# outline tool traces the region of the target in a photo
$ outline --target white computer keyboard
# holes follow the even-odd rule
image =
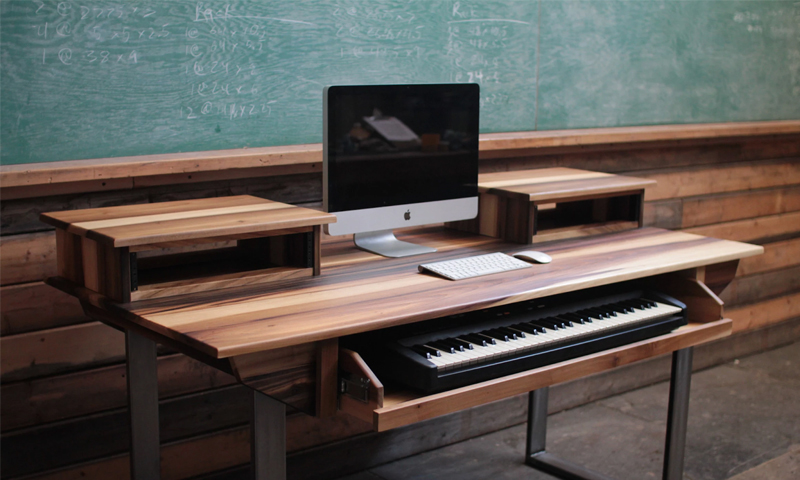
[[[531,264],[502,253],[488,254],[432,263],[419,265],[419,271],[427,270],[452,280],[457,280],[531,267]]]

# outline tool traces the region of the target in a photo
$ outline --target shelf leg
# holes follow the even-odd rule
[[[156,343],[132,331],[126,331],[127,375],[127,381],[131,442],[130,465],[132,480],[147,480],[158,479],[160,474],[159,411]]]
[[[286,429],[285,420],[286,412],[284,404],[258,391],[253,390],[251,433],[251,456],[253,479],[258,480],[286,480]]]
[[[688,414],[692,368],[693,347],[683,349],[673,352],[666,437],[663,476],[663,480],[680,480],[683,476],[683,470]]]

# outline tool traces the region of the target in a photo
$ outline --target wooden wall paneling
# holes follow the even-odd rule
[[[121,364],[56,376],[16,382],[0,385],[0,396],[3,400],[0,406],[0,424],[4,430],[13,429],[96,413],[104,410],[123,407],[127,401],[126,390],[125,365]],[[158,358],[159,396],[163,398],[234,384],[236,380],[231,376],[181,354],[173,354]]]
[[[182,479],[192,464],[198,456],[206,457],[203,466],[190,471],[201,474],[249,462],[249,427],[245,425],[249,415],[247,389],[241,385],[194,395],[163,401],[160,406],[162,418],[168,425],[162,427],[162,477]],[[83,480],[116,478],[126,478],[128,472],[120,470],[118,464],[123,457],[127,469],[126,435],[127,415],[123,408],[72,424],[43,427],[39,436],[32,429],[4,437],[4,441],[18,440],[21,444],[8,451],[8,455],[21,451],[30,451],[25,445],[34,446],[41,452],[63,449],[31,471],[31,479],[48,479],[79,478]],[[307,449],[371,431],[368,426],[346,415],[337,415],[323,420],[300,414],[289,414],[287,418],[287,451],[294,452]],[[15,470],[32,469],[37,458],[13,459]],[[225,449],[208,449],[208,438],[230,443]],[[85,463],[74,466],[64,463],[70,457],[87,458]],[[36,445],[37,438],[46,437],[44,445]],[[76,445],[69,445],[70,435],[74,435]],[[222,429],[208,430],[226,424],[231,426]],[[245,432],[241,439],[231,432]],[[97,437],[92,438],[92,431],[100,430]],[[187,416],[186,411],[198,413]]]
[[[77,299],[41,282],[30,283],[0,287],[0,317],[2,321],[0,331],[0,335],[4,336],[89,322],[90,320],[84,313]]]
[[[783,136],[768,142],[761,139],[728,138],[713,142],[672,142],[668,141],[643,144],[578,146],[543,150],[539,152],[523,151],[512,157],[496,159],[481,159],[481,173],[562,166],[603,172],[628,174],[639,176],[636,172],[677,167],[684,168],[730,164],[741,162],[800,157],[800,136]]]
[[[675,168],[666,170],[638,172],[637,176],[657,181],[657,185],[647,189],[646,199],[650,201],[670,199],[766,188],[794,185],[800,184],[800,161],[770,160],[755,163],[751,162],[740,164],[727,164],[711,167]]]
[[[753,330],[775,324],[793,318],[800,317],[800,292],[755,303],[726,309],[726,316],[733,320],[733,332],[739,332],[749,330]]]
[[[750,218],[781,214],[800,210],[800,185],[782,188],[731,193],[683,200],[683,208],[682,227],[685,228],[710,224],[714,224]]]
[[[737,276],[744,276],[792,266],[800,265],[800,237],[788,240],[770,243],[763,245],[765,252],[762,256],[747,258],[741,260],[737,272]]]
[[[56,274],[56,245],[54,231],[38,233],[0,237],[0,285],[6,285],[35,282]]]
[[[129,418],[126,406],[60,422],[54,422],[5,433],[2,438],[2,461],[4,478],[60,468],[68,465],[127,452],[129,447]],[[250,417],[250,396],[248,388],[238,385],[166,399],[159,402],[160,436],[162,444],[236,426],[248,425]]]
[[[737,278],[719,295],[727,305],[732,306],[753,303],[760,300],[788,294],[800,290],[800,265],[786,268]]]
[[[790,212],[792,213],[781,214],[709,225],[682,229],[687,232],[710,237],[753,243],[767,243],[773,241],[784,240],[788,237],[793,237],[797,235],[797,225],[800,225],[800,212]]]
[[[124,334],[99,322],[92,322],[83,324],[0,337],[0,355],[2,359],[0,366],[1,380],[6,383],[62,373],[124,361],[125,355]]]

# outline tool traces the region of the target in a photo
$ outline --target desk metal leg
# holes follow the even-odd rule
[[[528,426],[528,431],[526,449],[526,464],[562,479],[571,480],[612,480],[608,477],[545,452],[549,388],[545,387],[529,393]]]
[[[132,331],[126,331],[127,375],[128,399],[130,419],[131,447],[130,460],[131,480],[145,480],[158,479],[160,474],[159,411],[156,343]]]
[[[693,347],[684,349],[673,352],[668,413],[663,476],[663,480],[680,480],[683,476],[683,470],[684,458],[692,368]]]
[[[663,480],[679,480],[683,478],[683,468],[692,367],[693,347],[673,352],[666,438],[663,474]],[[526,464],[562,479],[573,480],[610,480],[608,477],[567,461],[545,452],[548,399],[548,388],[543,388],[529,393],[528,430],[526,454]]]
[[[285,424],[286,412],[284,404],[258,391],[253,390],[253,418],[251,424],[251,461],[254,480],[286,480],[286,428]]]

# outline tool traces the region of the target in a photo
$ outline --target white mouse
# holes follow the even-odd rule
[[[538,251],[521,251],[523,252],[518,252],[512,255],[515,257],[526,261],[544,264],[549,263],[553,260],[551,257],[545,253]]]

